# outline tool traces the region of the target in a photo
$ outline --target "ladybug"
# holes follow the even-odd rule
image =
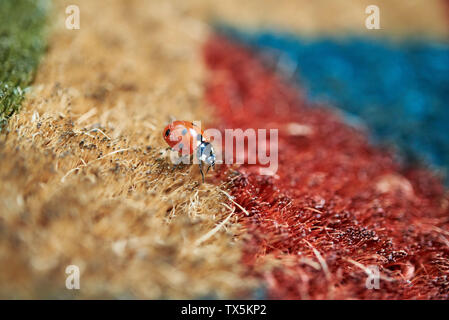
[[[209,171],[210,167],[214,168],[216,159],[215,153],[211,143],[204,136],[204,134],[200,127],[189,121],[173,121],[164,128],[163,133],[163,137],[172,150],[178,151],[179,153],[186,152],[190,155],[194,155],[195,154],[199,161],[199,167],[203,182],[205,181],[205,175],[203,171],[203,163],[207,164],[208,166],[206,173]]]

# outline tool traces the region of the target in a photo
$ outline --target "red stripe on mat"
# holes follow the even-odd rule
[[[370,146],[363,134],[341,122],[338,116],[328,109],[307,107],[298,90],[284,83],[277,75],[263,67],[257,58],[245,49],[221,37],[212,37],[204,47],[205,61],[211,72],[206,94],[208,100],[214,107],[220,121],[217,128],[279,128],[279,168],[276,176],[261,176],[256,165],[242,165],[235,176],[231,170],[223,174],[226,179],[232,180],[231,191],[236,201],[250,213],[248,217],[240,212],[240,220],[250,236],[247,242],[245,259],[250,271],[265,280],[269,298],[297,299],[350,298],[372,299],[449,298],[449,242],[448,201],[443,185],[426,170],[402,171],[388,153]],[[364,268],[372,265],[378,266],[382,275],[379,289],[366,289],[367,272]],[[268,254],[276,256],[281,265],[269,272],[255,271],[260,258]]]

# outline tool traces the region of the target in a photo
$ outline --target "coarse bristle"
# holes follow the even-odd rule
[[[244,269],[240,262],[241,250],[233,238],[238,228],[233,215],[216,233],[209,233],[233,211],[218,185],[202,184],[197,166],[181,166],[174,169],[167,157],[161,131],[170,118],[204,120],[207,114],[202,105],[202,79],[201,43],[172,30],[173,26],[187,21],[177,10],[168,9],[162,20],[155,2],[141,1],[136,5],[128,6],[129,1],[115,1],[106,7],[97,1],[78,1],[83,10],[83,28],[73,31],[59,28],[58,19],[53,27],[49,50],[38,71],[34,87],[19,113],[13,116],[0,139],[0,231],[0,296],[6,298],[226,298],[247,296],[255,284],[250,280],[240,281]],[[66,290],[66,267],[73,264],[80,267],[82,291]],[[178,58],[179,47],[188,52],[199,53],[186,60]],[[156,32],[150,32],[142,25],[159,26]],[[123,9],[132,19],[122,19]],[[64,13],[64,2],[56,10]]]
[[[205,59],[212,72],[210,83],[206,95],[215,107],[222,128],[279,128],[279,168],[275,176],[261,176],[256,165],[244,165],[236,170],[222,172],[230,181],[231,194],[244,209],[239,218],[250,238],[247,243],[245,261],[268,283],[268,297],[286,299],[408,299],[412,298],[435,299],[448,299],[449,247],[448,199],[441,181],[424,170],[405,170],[395,164],[392,155],[371,146],[360,132],[346,125],[328,109],[307,106],[295,89],[288,86],[277,76],[263,67],[255,57],[245,49],[221,37],[213,37],[205,47]],[[367,290],[365,284],[369,265],[378,267],[381,275],[381,290]],[[272,271],[261,272],[257,270],[260,261],[276,260],[279,265]],[[310,129],[299,134],[291,129],[293,124]]]

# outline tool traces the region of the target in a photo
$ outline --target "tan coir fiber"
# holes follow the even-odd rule
[[[161,132],[165,124],[174,118],[184,120],[207,120],[202,98],[202,84],[204,76],[200,47],[208,31],[205,25],[191,18],[179,3],[154,1],[111,1],[107,3],[87,0],[76,2],[81,12],[80,30],[66,30],[64,26],[66,2],[55,3],[49,51],[39,69],[33,88],[19,114],[11,118],[7,131],[0,138],[0,296],[4,298],[188,298],[211,297],[225,298],[246,296],[254,284],[248,279],[242,280],[239,243],[235,239],[238,227],[233,224],[231,203],[217,186],[208,183],[202,184],[197,166],[185,166],[173,169],[167,157]],[[66,268],[69,264],[80,267],[80,290],[66,290]],[[228,223],[216,228],[229,215]]]

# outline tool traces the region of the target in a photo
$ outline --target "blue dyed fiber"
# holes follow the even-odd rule
[[[304,38],[296,35],[266,31],[258,33],[251,33],[224,27],[218,29],[229,36],[244,43],[261,52],[276,52],[291,61],[290,65],[297,67],[294,77],[305,90],[309,100],[314,103],[328,103],[344,111],[349,119],[359,119],[368,127],[375,142],[391,144],[396,145],[408,161],[422,161],[440,169],[443,175],[449,166],[449,44],[412,39],[395,42],[385,39],[372,39],[353,37],[341,39],[325,38]]]

